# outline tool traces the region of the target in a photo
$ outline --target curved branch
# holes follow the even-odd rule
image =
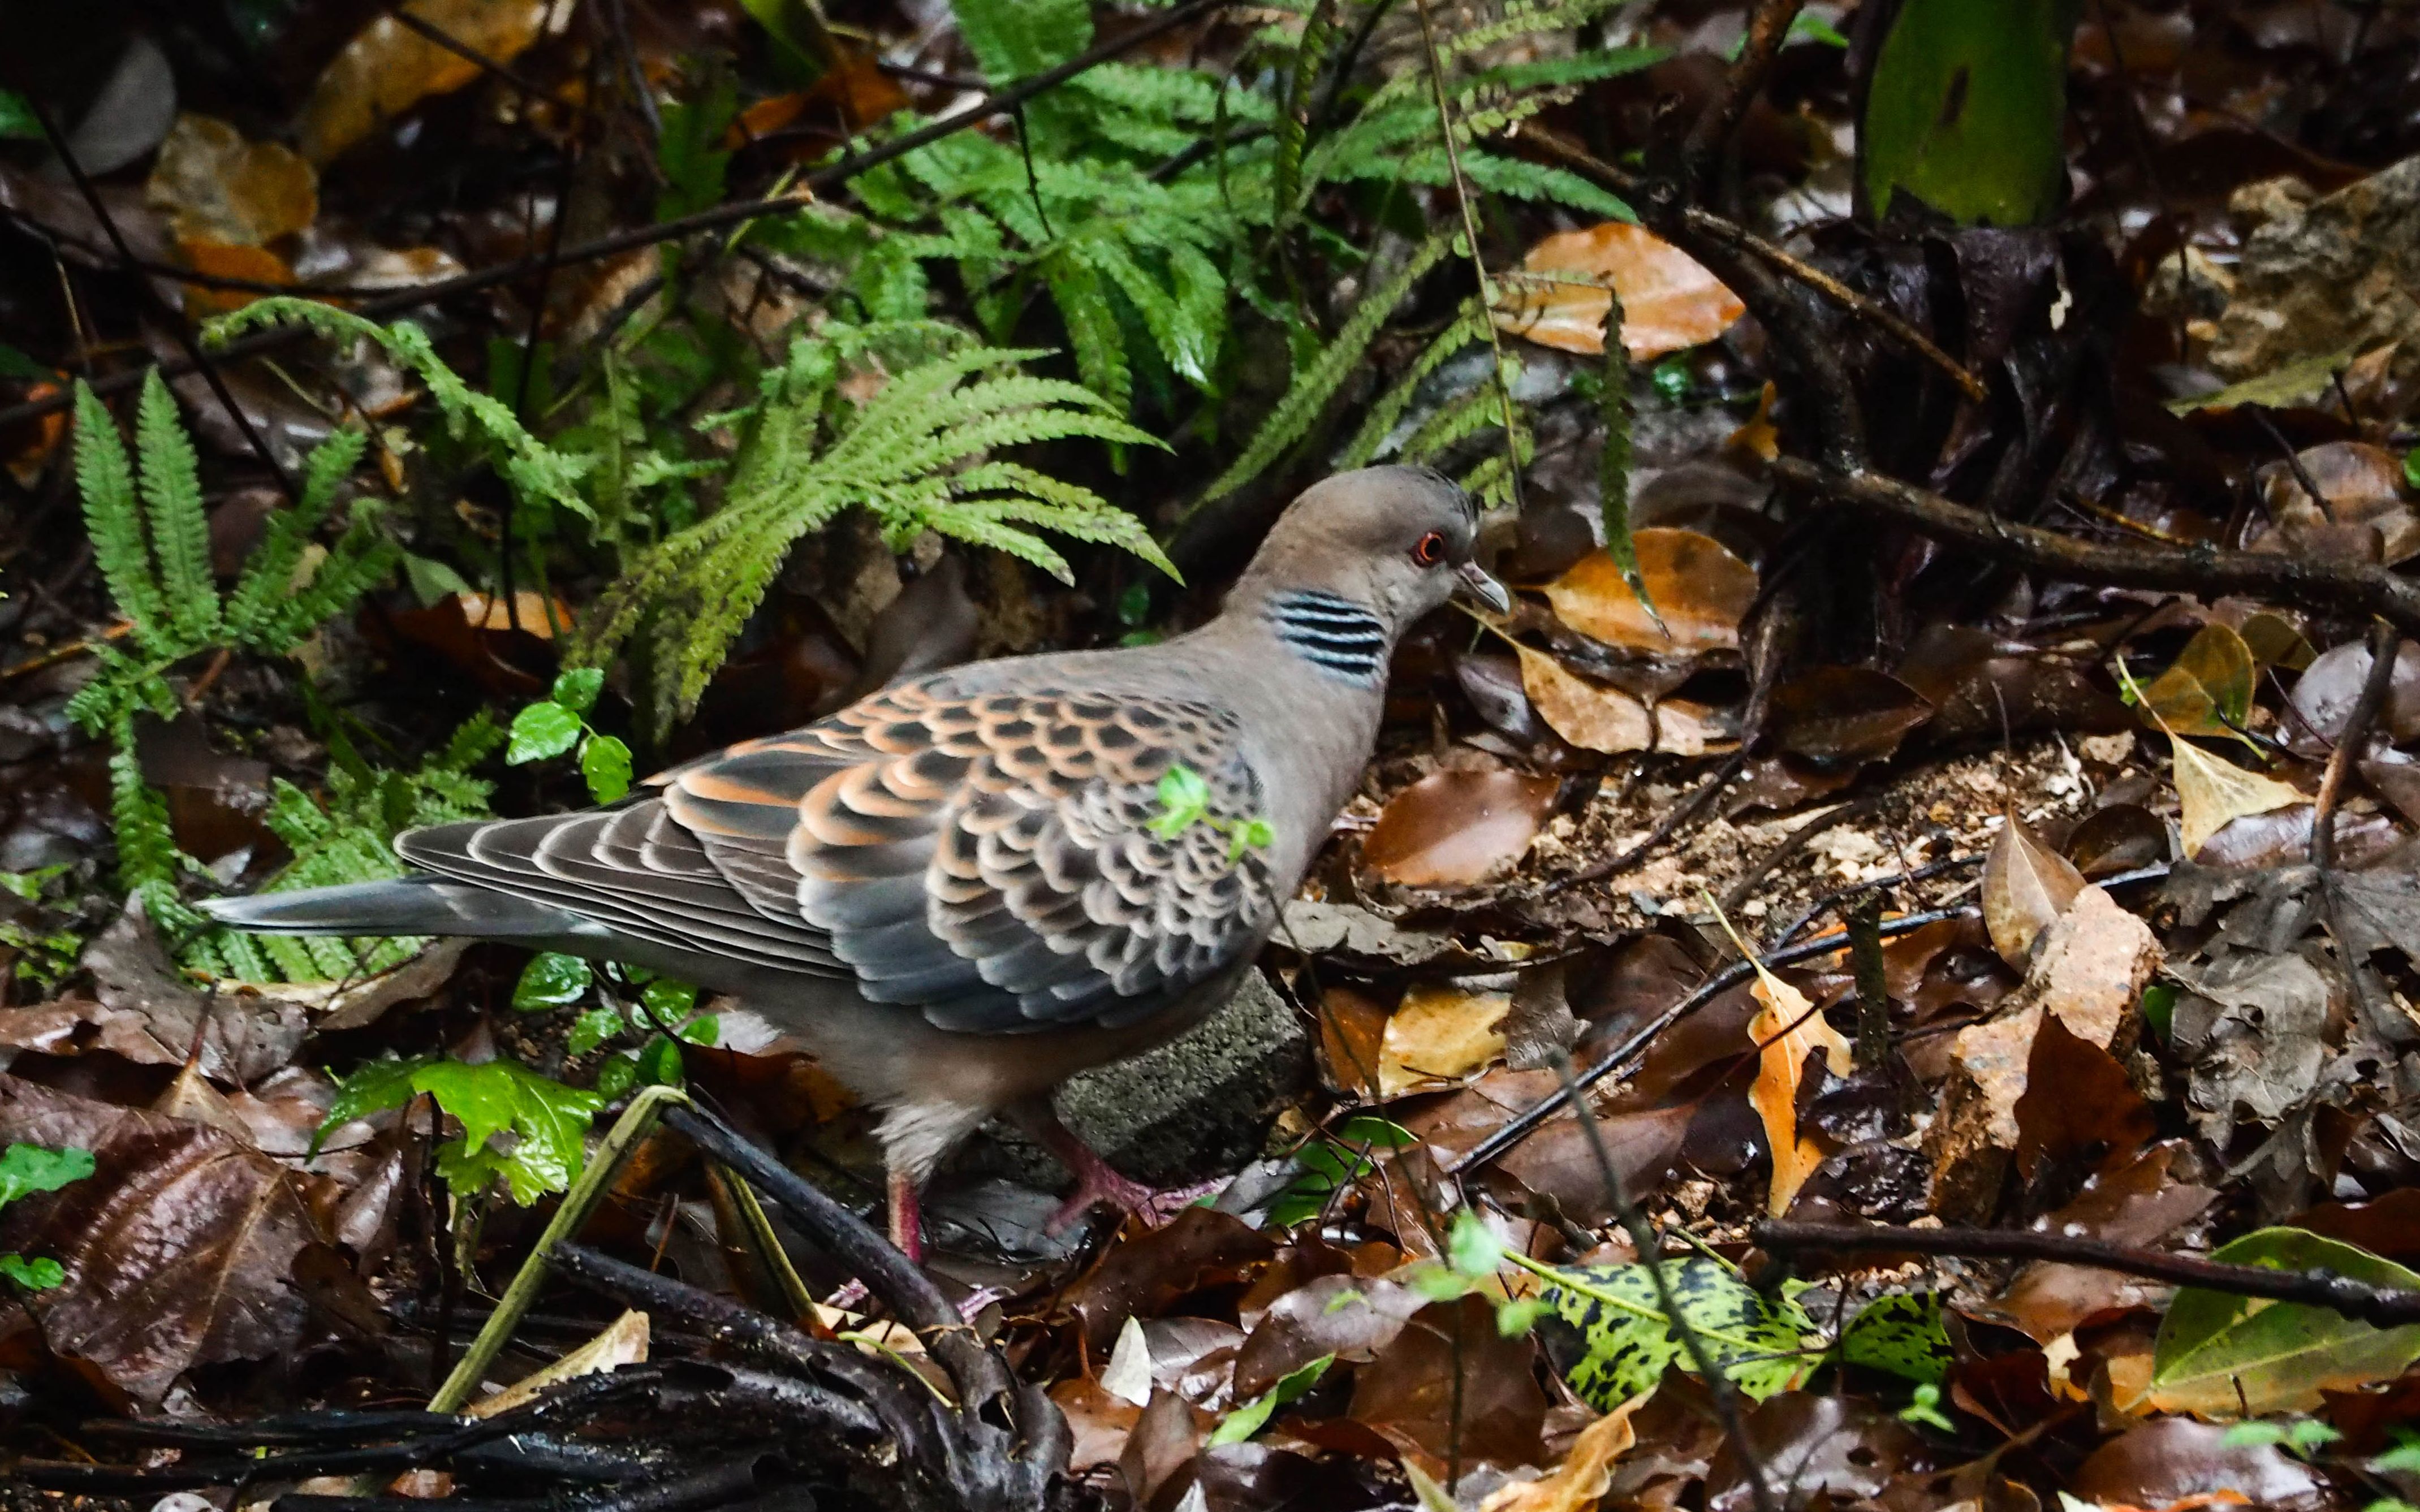
[[[2420,1290],[2377,1286],[2323,1271],[2303,1273],[2236,1264],[2039,1231],[1766,1221],[1750,1227],[1750,1241],[1770,1251],[1882,1252],[1952,1257],[2039,1260],[2089,1267],[2237,1295],[2264,1298],[2319,1307],[2384,1329],[2420,1322]]]
[[[2420,635],[2420,584],[2378,566],[2334,563],[2275,554],[2150,545],[2121,545],[2086,541],[1985,514],[1936,493],[1864,470],[1846,470],[1783,455],[1769,465],[1777,478],[1811,493],[1904,522],[1924,534],[1987,552],[1996,558],[2078,581],[2213,595],[2230,594],[2263,594],[2323,615],[2374,614],[2407,634]]]

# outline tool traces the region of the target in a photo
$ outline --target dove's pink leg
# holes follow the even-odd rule
[[[920,1265],[923,1262],[920,1197],[915,1180],[904,1172],[892,1171],[887,1174],[886,1184],[888,1227],[891,1241],[911,1262]]]
[[[1016,1121],[1077,1176],[1078,1188],[1051,1216],[1045,1227],[1054,1235],[1069,1227],[1096,1204],[1107,1203],[1121,1212],[1139,1215],[1154,1228],[1166,1223],[1210,1188],[1203,1186],[1160,1191],[1125,1177],[1059,1120],[1047,1105],[1021,1107],[1016,1111]]]

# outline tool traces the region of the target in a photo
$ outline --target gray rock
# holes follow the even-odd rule
[[[2391,366],[2397,382],[2420,382],[2420,302],[2412,292],[2420,276],[2420,156],[2412,157],[2260,226],[2246,240],[2235,277],[2234,297],[2221,317],[2209,363],[2228,379],[2257,377],[2294,360],[2344,349],[2366,352],[2389,342],[2399,343]]]
[[[1171,1185],[1232,1173],[1261,1153],[1272,1119],[1286,1103],[1311,1084],[1313,1057],[1303,1020],[1257,970],[1248,973],[1230,1003],[1185,1035],[1141,1056],[1082,1074],[1062,1088],[1057,1103],[1063,1121],[1125,1173],[1150,1183]],[[997,1137],[973,1157],[979,1165],[1004,1168],[1019,1180],[1056,1188],[1067,1181],[1063,1167],[1019,1134],[997,1122],[987,1131]]]

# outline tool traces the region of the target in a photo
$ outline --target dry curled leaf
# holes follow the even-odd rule
[[[1607,753],[1652,749],[1684,756],[1701,755],[1725,735],[1707,706],[1679,700],[1665,700],[1652,708],[1621,689],[1590,681],[1569,671],[1548,655],[1516,644],[1525,688],[1533,706],[1552,730],[1576,747]]]
[[[1666,654],[1698,654],[1739,648],[1741,624],[1755,599],[1760,582],[1755,569],[1713,537],[1689,530],[1659,527],[1637,530],[1633,537],[1641,579],[1664,623],[1660,628],[1648,614],[1611,557],[1602,549],[1586,556],[1544,590],[1559,618],[1578,631],[1613,646]]]
[[[189,113],[178,116],[162,145],[145,190],[147,204],[168,214],[178,240],[235,248],[257,248],[311,226],[318,215],[318,179],[312,165],[284,145],[247,141],[234,126],[212,117]],[[204,269],[246,277],[263,276],[256,269]]]
[[[2174,752],[2173,779],[2180,796],[2182,850],[2187,858],[2195,856],[2212,836],[2235,818],[2267,812],[2306,800],[2304,795],[2288,783],[2252,772],[2207,753],[2188,740],[2171,736]]]
[[[1652,1391],[1636,1396],[1581,1430],[1563,1462],[1539,1480],[1511,1482],[1489,1494],[1481,1504],[1481,1512],[1588,1512],[1599,1503],[1610,1485],[1612,1466],[1637,1443],[1631,1417],[1652,1396]]]
[[[2175,663],[2141,690],[2141,711],[2147,723],[2175,734],[2224,737],[2239,733],[2249,716],[2256,674],[2254,655],[2243,637],[2225,624],[2213,623],[2203,625],[2184,647]]]
[[[2006,816],[1986,862],[1981,887],[1981,906],[1994,949],[2008,964],[2021,968],[2038,935],[2063,914],[2086,884],[2077,866],[2047,847],[2012,810]]]
[[[1752,993],[1763,1009],[1748,1025],[1749,1038],[1760,1050],[1759,1071],[1748,1098],[1765,1131],[1773,1169],[1767,1211],[1776,1218],[1786,1212],[1800,1188],[1824,1158],[1823,1145],[1799,1134],[1796,1104],[1807,1054],[1820,1048],[1831,1074],[1845,1077],[1852,1066],[1849,1043],[1801,992],[1772,973],[1719,913],[1716,918],[1756,971]]]
[[[480,65],[423,37],[390,15],[380,14],[359,31],[320,74],[296,122],[296,134],[305,158],[322,165],[426,98],[457,90],[480,76]],[[497,63],[510,62],[536,39],[548,11],[547,0],[408,0],[400,8],[458,40],[467,51]]]
[[[1398,794],[1389,801],[1363,842],[1363,856],[1370,869],[1384,880],[1412,886],[1474,884],[1521,858],[1551,808],[1559,786],[1556,779],[1532,777],[1498,768],[1456,768],[1435,771]]]
[[[1604,350],[1603,328],[1612,301],[1606,285],[1621,293],[1623,308],[1622,340],[1634,359],[1652,358],[1714,340],[1745,314],[1744,303],[1708,270],[1676,247],[1637,225],[1609,221],[1589,228],[1546,237],[1528,252],[1517,273],[1500,278],[1501,301],[1492,315],[1499,330],[1564,351],[1600,355]]]
[[[1512,1005],[1510,993],[1469,993],[1449,986],[1419,985],[1410,989],[1385,1026],[1376,1066],[1377,1091],[1382,1098],[1393,1098],[1414,1088],[1453,1082],[1502,1056],[1506,1042],[1501,1027]]]

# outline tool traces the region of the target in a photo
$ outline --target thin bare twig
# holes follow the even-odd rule
[[[1787,483],[1823,496],[1905,521],[1920,532],[2077,581],[2184,592],[2209,596],[2238,594],[2268,596],[2322,613],[2369,612],[2409,634],[2420,634],[2420,584],[2378,567],[2268,553],[2091,543],[1988,515],[1932,492],[1869,471],[1849,471],[1783,455],[1770,466]]]
[[[1750,14],[1740,54],[1727,74],[1721,93],[1703,110],[1682,147],[1682,162],[1690,184],[1699,194],[1705,193],[1716,165],[1768,77],[1774,62],[1804,4],[1804,0],[1761,0]]]
[[[2420,1289],[2381,1287],[2322,1271],[2288,1272],[2131,1247],[2047,1231],[1957,1228],[1767,1221],[1751,1226],[1751,1242],[1772,1251],[1888,1252],[1969,1257],[2040,1260],[2101,1269],[2237,1295],[2264,1298],[2319,1307],[2385,1329],[2420,1321]]]
[[[2327,764],[2314,807],[2308,855],[2319,890],[2327,925],[2365,1023],[2374,1026],[2381,1022],[2364,962],[2344,927],[2342,887],[2335,863],[2335,814],[2348,771],[2360,760],[2389,695],[2402,638],[2395,626],[2381,622],[2373,625],[2366,642],[2371,661],[2355,702]]]

